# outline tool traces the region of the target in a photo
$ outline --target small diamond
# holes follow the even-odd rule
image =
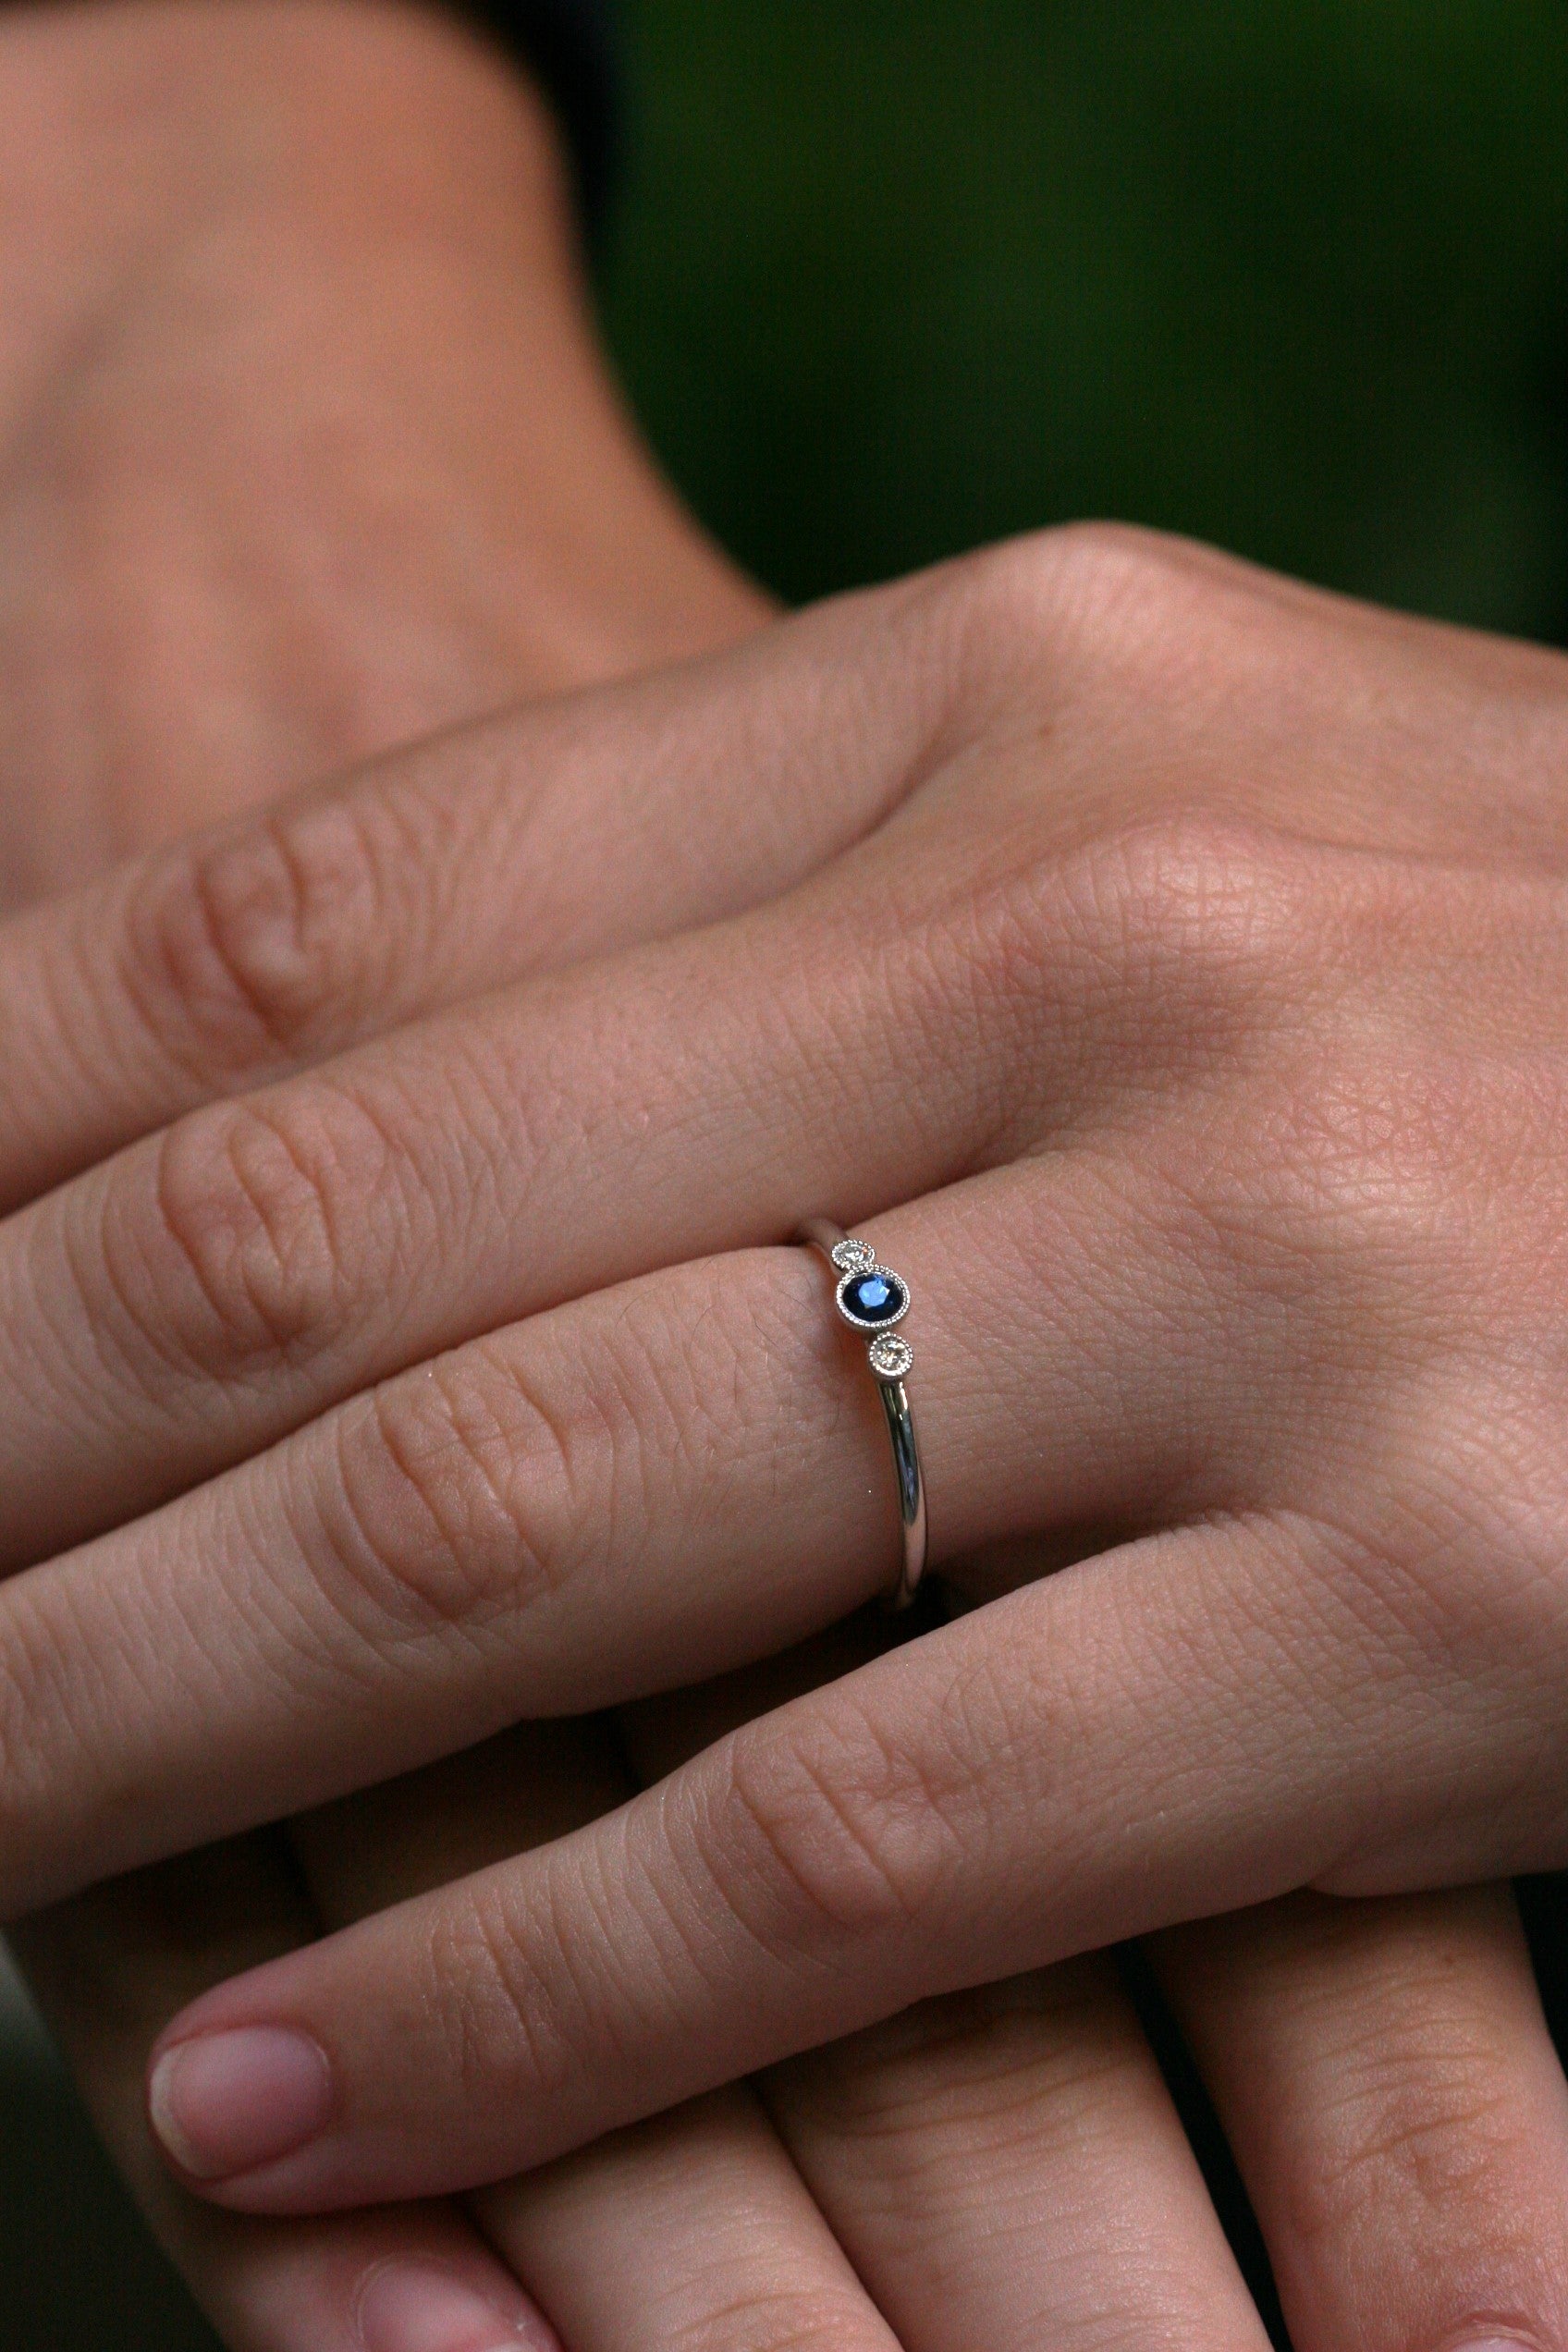
[[[913,1365],[913,1353],[908,1342],[895,1335],[887,1335],[873,1342],[868,1351],[869,1361],[875,1372],[883,1379],[895,1380],[904,1378]]]
[[[867,1243],[854,1239],[846,1239],[836,1245],[831,1252],[832,1262],[841,1272],[858,1272],[875,1265],[875,1252]]]

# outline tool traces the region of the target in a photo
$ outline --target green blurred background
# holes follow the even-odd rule
[[[720,536],[773,587],[794,599],[893,572],[999,534],[1070,517],[1114,514],[1191,533],[1310,578],[1414,608],[1559,641],[1568,639],[1568,18],[1562,0],[625,0],[631,150],[605,285],[607,330],[634,401],[674,477]],[[51,2060],[12,2003],[0,2063],[0,2352],[192,2352],[212,2343],[118,2203]]]
[[[1118,515],[1191,533],[1298,573],[1401,605],[1554,639],[1568,635],[1568,11],[1560,0],[630,0],[632,153],[606,303],[613,343],[641,412],[674,475],[726,542],[791,598],[889,573],[1002,533],[1070,516]]]

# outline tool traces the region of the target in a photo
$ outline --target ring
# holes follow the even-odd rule
[[[837,1276],[836,1303],[840,1317],[853,1330],[869,1337],[868,1360],[876,1381],[891,1439],[902,1535],[902,1559],[900,1571],[887,1596],[888,1607],[898,1611],[910,1606],[925,1573],[928,1545],[926,1504],[915,1427],[904,1383],[914,1359],[912,1348],[893,1329],[910,1310],[910,1291],[901,1278],[878,1263],[871,1245],[850,1237],[829,1220],[814,1219],[802,1223],[795,1239],[822,1255]]]

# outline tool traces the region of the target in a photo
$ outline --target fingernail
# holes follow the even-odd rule
[[[280,2027],[252,2027],[198,2037],[174,2046],[156,2063],[149,2086],[149,2112],[153,2129],[177,2163],[192,2177],[206,2181],[226,2180],[288,2155],[315,2137],[327,2122],[331,2105],[330,2074],[324,2052],[305,2035]]]
[[[359,2304],[359,2327],[364,2352],[559,2352],[557,2339],[530,2306],[521,2305],[510,2319],[465,2283],[430,2265],[397,2262],[373,2272]]]

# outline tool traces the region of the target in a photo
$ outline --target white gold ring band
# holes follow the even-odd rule
[[[902,1537],[901,1566],[886,1598],[893,1610],[906,1609],[916,1594],[925,1572],[928,1544],[925,1497],[914,1423],[904,1383],[913,1361],[913,1349],[894,1328],[910,1310],[910,1292],[901,1278],[878,1263],[871,1245],[851,1238],[829,1220],[814,1219],[802,1223],[795,1238],[825,1257],[836,1279],[836,1303],[840,1318],[868,1341],[867,1357],[877,1385],[891,1439]]]

